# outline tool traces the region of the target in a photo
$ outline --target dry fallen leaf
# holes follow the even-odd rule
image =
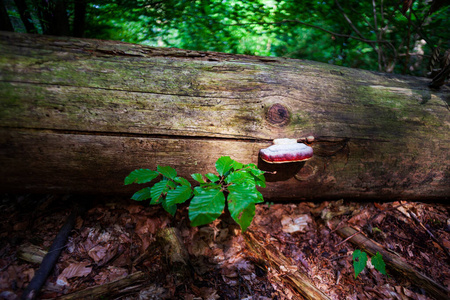
[[[312,220],[309,214],[301,214],[303,215],[283,216],[283,217],[281,221],[282,226],[282,230],[287,233],[301,232],[305,230],[308,225],[308,224],[312,222]]]
[[[62,271],[62,272],[58,277],[56,283],[61,286],[69,284],[67,280],[68,279],[75,277],[82,277],[86,276],[92,271],[92,267],[86,267],[91,263],[89,262],[82,262],[78,263],[72,263]]]

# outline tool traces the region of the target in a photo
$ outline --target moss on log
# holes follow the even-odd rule
[[[420,199],[446,199],[450,193],[450,119],[449,114],[450,90],[446,85],[439,90],[428,89],[429,79],[379,73],[299,60],[234,55],[230,54],[159,48],[108,41],[53,37],[1,32],[0,37],[0,154],[1,174],[0,191],[108,193],[129,194],[135,187],[123,187],[123,177],[136,168],[154,168],[158,165],[171,165],[183,176],[198,172],[211,172],[218,157],[226,155],[245,163],[258,163],[258,150],[270,146],[272,138],[298,138],[315,135],[314,158],[303,164],[277,166],[278,176],[273,176],[263,194],[266,198],[277,199],[360,198],[390,199],[397,198]]]

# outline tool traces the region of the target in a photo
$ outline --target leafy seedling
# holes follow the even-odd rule
[[[367,254],[358,249],[353,252],[353,265],[355,274],[355,278],[363,271],[366,265],[368,258]],[[383,259],[381,254],[377,251],[376,255],[371,258],[371,262],[375,269],[377,270],[384,275],[386,275],[385,263]]]
[[[191,184],[185,178],[177,176],[176,170],[168,166],[162,167],[157,165],[157,170],[141,169],[133,171],[125,178],[125,185],[136,183],[149,183],[160,176],[161,180],[150,187],[144,188],[136,192],[131,198],[137,201],[142,201],[150,199],[150,205],[161,204],[165,210],[172,215],[176,214],[177,205],[191,200],[189,208],[189,218],[192,226],[198,226],[210,223],[219,217],[223,212],[226,205],[232,217],[240,226],[244,232],[250,225],[255,214],[255,204],[263,201],[263,195],[257,190],[257,186],[265,187],[264,171],[259,170],[255,164],[243,164],[236,161],[227,156],[223,156],[216,161],[215,166],[218,174],[210,173],[204,175],[197,173],[190,175],[200,185],[192,189]]]
[[[366,253],[361,251],[358,249],[353,252],[353,265],[355,274],[355,278],[363,271],[366,265],[368,259]]]

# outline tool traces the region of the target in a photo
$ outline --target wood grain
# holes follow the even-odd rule
[[[368,198],[447,199],[450,193],[449,118],[450,89],[432,90],[428,88],[429,79],[379,73],[299,60],[243,56],[219,53],[157,48],[109,41],[53,37],[1,32],[0,37],[0,161],[1,191],[106,193],[127,194],[132,189],[123,187],[123,177],[136,168],[154,168],[158,165],[172,165],[186,178],[192,173],[213,171],[215,161],[224,154],[244,163],[258,163],[267,170],[274,167],[261,164],[258,159],[258,150],[269,146],[274,138],[299,138],[310,135],[316,136],[314,158],[303,164],[277,166],[277,176],[269,176],[270,184],[262,192],[265,197],[275,199]]]

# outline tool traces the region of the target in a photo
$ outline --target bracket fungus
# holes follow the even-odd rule
[[[259,154],[261,159],[266,162],[271,164],[275,164],[295,162],[299,162],[304,161],[310,159],[313,155],[313,148],[304,143],[298,143],[296,139],[283,138],[279,139],[275,139],[272,146],[260,150]],[[308,137],[305,142],[311,141],[312,137]]]

